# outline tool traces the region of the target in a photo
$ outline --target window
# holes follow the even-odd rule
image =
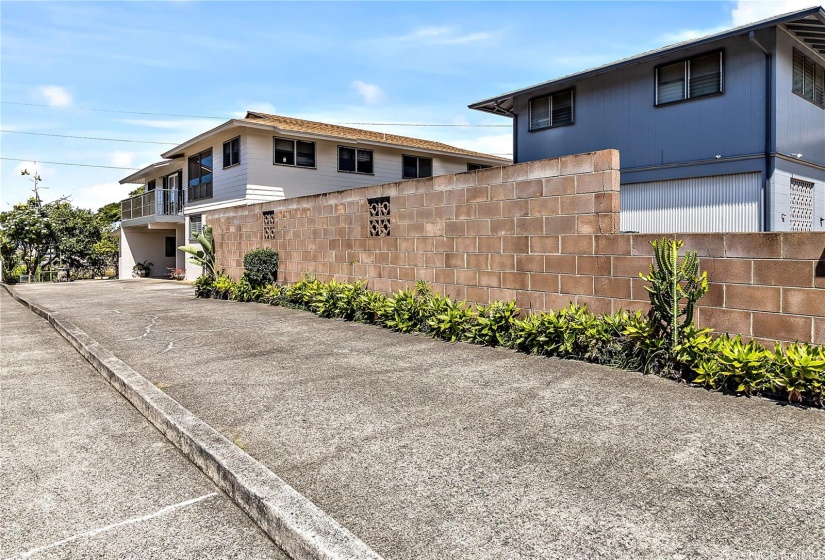
[[[224,143],[223,146],[223,167],[225,168],[240,164],[240,136]]]
[[[481,164],[468,163],[467,166],[467,171],[475,171],[483,169],[491,168],[493,166]]]
[[[379,197],[368,199],[368,228],[370,237],[385,237],[390,236],[390,197]]]
[[[658,67],[655,70],[656,89],[655,94],[655,106],[663,105],[689,99],[694,99],[711,95],[722,93],[722,67],[723,62],[722,51],[713,53]]]
[[[165,257],[169,258],[171,257],[175,257],[176,243],[176,237],[172,236],[166,236],[165,239]]]
[[[156,186],[156,180],[150,180],[146,185],[146,187],[145,192],[149,192],[155,190]]]
[[[188,187],[188,200],[195,200],[208,198],[212,198],[213,158],[211,148],[189,158],[188,163],[189,180]]]
[[[403,155],[403,161],[402,178],[424,178],[432,176],[432,158]]]
[[[373,173],[373,151],[369,150],[338,146],[338,171],[371,174]]]
[[[274,137],[274,156],[273,163],[277,165],[284,165],[314,168],[316,166],[315,159],[315,143]]]
[[[530,131],[574,124],[573,115],[573,89],[567,90],[536,98],[530,100],[529,108],[530,120],[529,127]]]
[[[193,215],[189,217],[190,225],[190,238],[194,240],[202,232],[203,228],[203,224],[202,215]]]
[[[814,103],[825,108],[825,68],[819,65],[796,49],[793,50],[793,92]]]

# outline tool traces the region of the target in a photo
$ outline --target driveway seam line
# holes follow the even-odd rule
[[[48,321],[102,376],[192,462],[237,504],[283,551],[296,560],[383,560],[381,556],[261,463],[243,451],[212,427],[154,385],[71,322],[58,314],[25,299],[7,284],[2,286],[17,301]]]

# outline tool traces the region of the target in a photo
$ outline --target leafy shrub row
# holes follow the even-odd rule
[[[419,282],[414,289],[400,291],[390,296],[366,289],[366,282],[343,283],[333,280],[326,284],[309,277],[287,287],[278,285],[252,286],[245,276],[238,282],[220,274],[214,283],[199,278],[195,285],[198,296],[258,302],[313,311],[320,316],[379,325],[402,333],[420,333],[450,342],[464,341],[480,345],[501,346],[532,354],[578,360],[669,377],[714,390],[787,399],[791,402],[822,406],[825,399],[825,351],[823,347],[797,343],[784,348],[777,344],[772,351],[754,342],[743,343],[741,337],[715,336],[710,329],[698,329],[689,323],[683,326],[677,343],[672,345],[671,332],[662,332],[653,313],[653,319],[639,312],[594,315],[584,306],[572,304],[558,311],[523,314],[513,301],[471,306],[433,292],[426,283]]]

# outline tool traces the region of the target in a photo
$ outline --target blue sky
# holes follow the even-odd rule
[[[75,204],[93,209],[124,197],[132,187],[117,184],[130,170],[58,165],[49,161],[136,169],[160,159],[159,153],[249,109],[328,122],[344,122],[506,125],[510,121],[466,108],[474,101],[679,41],[811,5],[817,0],[740,1],[736,2],[367,2],[363,3],[219,2],[1,2],[0,12],[0,151],[3,157],[28,161],[0,160],[0,210],[29,197],[31,184],[20,169],[39,170],[46,200],[69,195]],[[364,126],[372,129],[437,140],[490,153],[507,154],[511,147],[509,128]],[[20,132],[160,142],[156,144],[61,138]],[[218,118],[193,118],[167,115],[193,115]]]

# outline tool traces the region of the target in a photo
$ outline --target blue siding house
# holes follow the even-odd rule
[[[825,9],[815,7],[656,50],[474,103],[470,108],[506,116],[513,120],[513,150],[515,163],[610,148],[621,151],[622,230],[648,232],[741,231],[825,231]]]

